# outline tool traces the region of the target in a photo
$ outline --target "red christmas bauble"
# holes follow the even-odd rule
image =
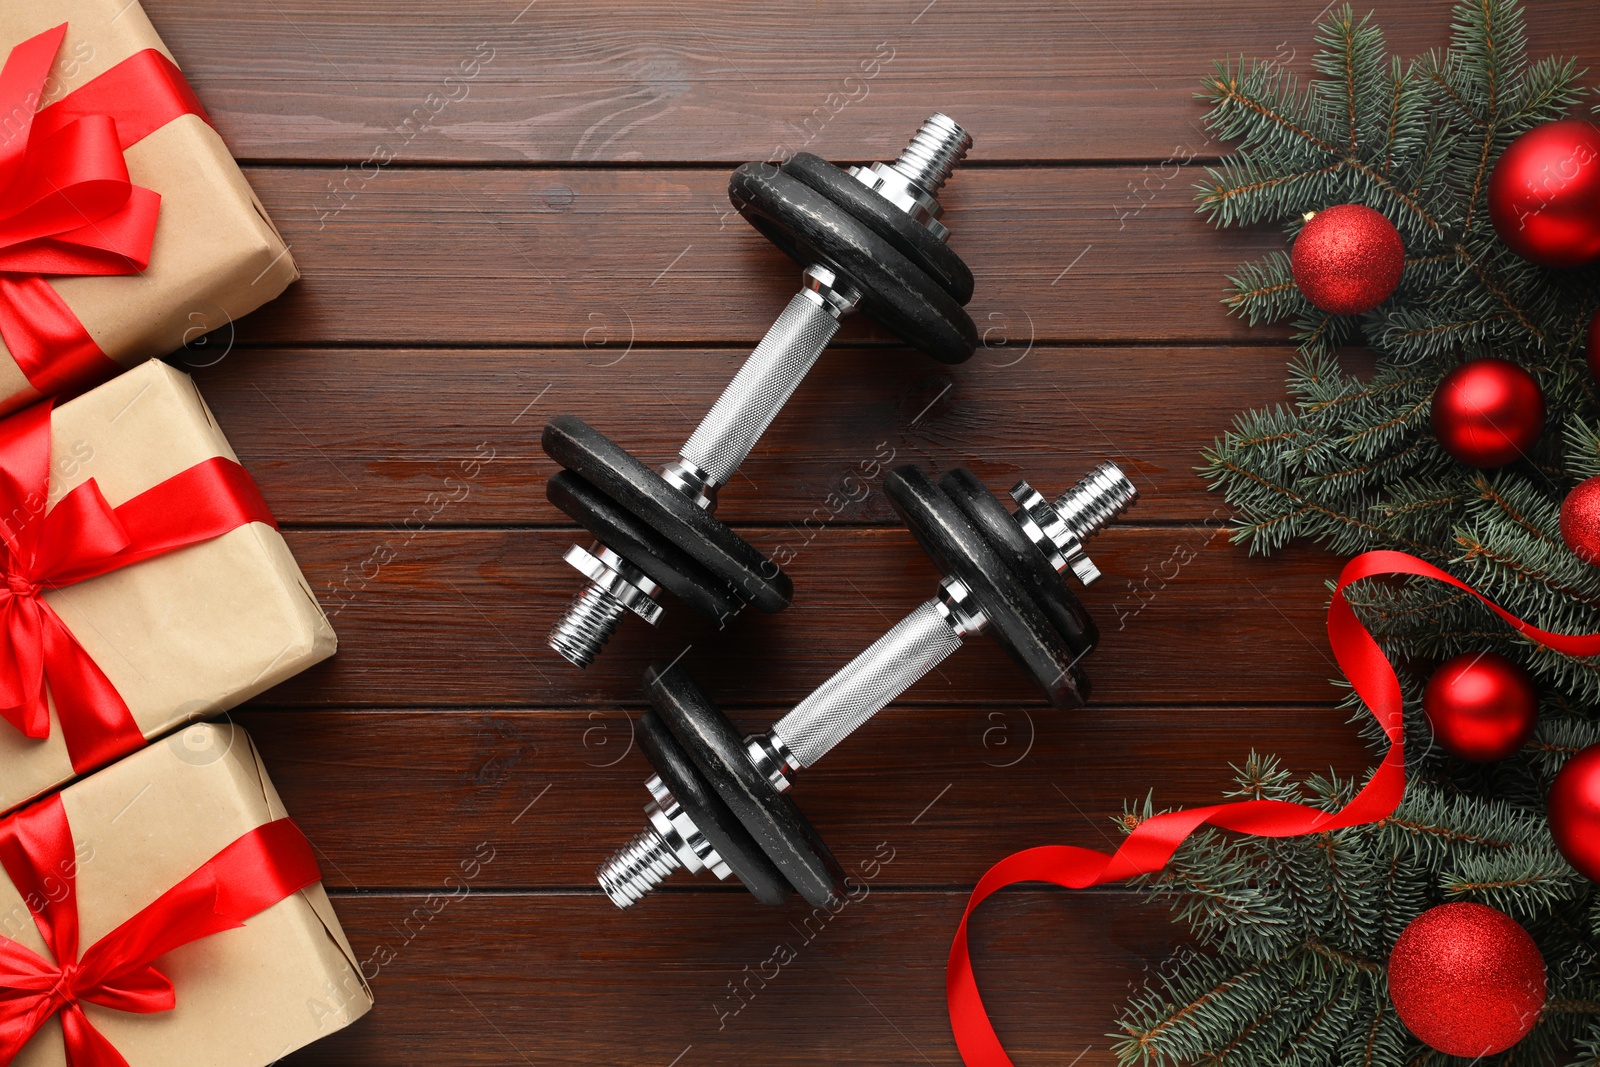
[[[1600,128],[1586,121],[1573,119],[1544,123],[1520,135],[1508,146],[1494,167],[1488,190],[1490,216],[1500,237],[1515,253],[1538,265],[1561,268],[1581,266],[1600,257]]]
[[[1545,403],[1539,384],[1528,371],[1506,360],[1491,358],[1468,361],[1450,372],[1441,381],[1432,400],[1431,421],[1435,435],[1448,453],[1469,466],[1486,469],[1502,466],[1526,454],[1540,436],[1545,419]]]
[[[1479,1057],[1504,1051],[1525,1036],[1537,1022],[1546,1000],[1546,963],[1534,941],[1518,923],[1500,911],[1478,903],[1456,902],[1430,908],[1411,922],[1396,941],[1388,966],[1390,997],[1401,1020],[1417,1038],[1438,1051],[1454,1056]]]
[[[1597,310],[1591,318],[1585,337],[1585,356],[1587,365],[1591,375],[1600,382],[1600,310]]]
[[[1554,781],[1547,800],[1548,819],[1554,840],[1562,854],[1579,873],[1593,881],[1600,881],[1600,743],[1585,748],[1566,762]]]
[[[1592,565],[1600,565],[1600,475],[1583,481],[1565,497],[1560,508],[1559,528],[1563,540],[1571,552],[1581,560]]]
[[[1537,690],[1531,677],[1519,665],[1494,652],[1464,653],[1447,661],[1431,674],[1424,691],[1423,707],[1437,741],[1445,751],[1461,759],[1477,762],[1491,762],[1509,758],[1522,748],[1532,734],[1537,722]]]
[[[1290,258],[1293,280],[1308,300],[1319,309],[1334,314],[1360,314],[1371,310],[1384,301],[1398,285],[1404,267],[1405,247],[1394,225],[1382,213],[1358,203],[1332,206],[1312,215],[1295,240]]]

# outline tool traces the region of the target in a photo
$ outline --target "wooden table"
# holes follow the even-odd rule
[[[1191,185],[1225,147],[1207,136],[1193,92],[1214,58],[1242,52],[1306,69],[1320,0],[855,3],[751,5],[404,0],[146,0],[148,9],[291,245],[305,276],[285,297],[186,357],[242,459],[258,478],[342,638],[338,657],[242,709],[290,809],[319,848],[331,893],[378,996],[369,1018],[285,1061],[298,1065],[957,1063],[942,999],[945,951],[971,884],[999,856],[1036,843],[1111,844],[1114,816],[1153,787],[1158,806],[1208,802],[1251,748],[1277,752],[1297,770],[1359,771],[1368,758],[1335,702],[1322,616],[1333,558],[1298,547],[1262,561],[1227,543],[1223,502],[1194,475],[1198,454],[1240,409],[1282,398],[1285,334],[1242,326],[1218,306],[1227,270],[1282,243],[1279,233],[1215,233],[1194,215]],[[1020,477],[1057,492],[1103,457],[1124,464],[1144,496],[1093,548],[1106,577],[1086,595],[1104,631],[1088,710],[1054,714],[991,641],[964,650],[800,782],[796,795],[868,893],[823,923],[800,901],[769,911],[737,888],[685,877],[624,914],[595,889],[594,865],[640,826],[647,764],[631,737],[645,664],[678,656],[744,727],[764,725],[932,591],[936,575],[872,482],[865,501],[837,506],[861,464],[885,452],[939,469],[966,464],[998,490]],[[975,268],[984,348],[963,367],[938,366],[852,322],[722,496],[721,512],[760,548],[794,548],[795,607],[721,632],[678,615],[659,635],[633,622],[586,674],[545,649],[544,634],[577,586],[559,556],[575,532],[542,495],[552,467],[537,445],[546,418],[576,412],[654,464],[670,457],[794,287],[797,271],[727,208],[730,166],[804,148],[838,160],[887,159],[934,109],[967,123],[978,144],[943,196],[954,244]],[[1112,1063],[1106,1035],[1128,987],[1164,957],[1176,935],[1165,914],[1113,890],[1007,892],[975,920],[976,966],[1001,1034],[1022,1065]],[[1600,58],[1592,0],[1534,0],[1528,12],[1535,46]],[[1409,56],[1445,42],[1450,10],[1443,0],[1377,3],[1393,49]]]

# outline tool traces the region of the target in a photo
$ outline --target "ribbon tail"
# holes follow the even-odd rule
[[[127,1061],[105,1036],[96,1029],[78,1005],[70,1004],[61,1010],[60,1014],[67,1062],[67,1067],[129,1067]]]
[[[144,745],[144,737],[128,706],[115,687],[49,605],[41,600],[38,605],[41,616],[45,677],[55,704],[68,754],[75,771],[82,774],[112,762]]]
[[[115,376],[123,368],[107,355],[52,286],[37,274],[14,277],[0,275],[0,337],[31,386],[42,395],[51,395],[84,389]]]

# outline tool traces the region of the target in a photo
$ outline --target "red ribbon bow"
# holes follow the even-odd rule
[[[310,845],[298,827],[287,818],[265,824],[245,834],[80,955],[75,846],[63,804],[58,795],[19,812],[0,823],[0,863],[30,909],[51,959],[0,936],[0,1067],[8,1066],[50,1017],[59,1013],[69,1067],[128,1067],[126,1060],[88,1019],[80,1005],[85,1002],[134,1014],[170,1011],[176,1003],[172,982],[152,965],[156,959],[178,947],[229,929],[322,878]]]
[[[0,571],[5,584],[0,590],[0,715],[30,738],[47,738],[50,726],[46,687],[53,698],[73,767],[80,773],[105,764],[144,744],[142,734],[121,696],[41,594],[47,589],[58,589],[222,534],[253,521],[277,527],[254,482],[238,463],[221,457],[203,461],[112,509],[92,478],[69,492],[46,513],[50,455],[50,402],[46,400],[0,422]]]
[[[1372,551],[1349,560],[1338,577],[1326,625],[1336,659],[1357,694],[1385,732],[1391,746],[1376,771],[1346,807],[1334,812],[1281,801],[1257,800],[1219,804],[1165,813],[1140,821],[1112,856],[1077,846],[1041,846],[1012,854],[991,867],[975,886],[957,930],[947,962],[947,1007],[957,1047],[967,1067],[1014,1067],[989,1021],[976,985],[968,949],[967,922],[977,906],[998,890],[1015,883],[1037,881],[1078,889],[1160,871],[1188,836],[1205,825],[1274,839],[1318,833],[1374,822],[1391,814],[1402,799],[1406,785],[1402,693],[1398,678],[1374,637],[1363,627],[1345,598],[1345,587],[1364,578],[1393,575],[1420,576],[1443,582],[1473,595],[1522,635],[1546,647],[1572,656],[1600,656],[1600,634],[1562,635],[1539,629],[1507,612],[1459,579],[1411,555],[1394,551]]]
[[[137,273],[148,265],[161,196],[130,181],[123,150],[181,114],[205,114],[172,62],[154,49],[139,53],[37,114],[49,72],[68,27],[64,24],[13,47],[0,73],[0,113],[9,117],[0,129],[0,337],[33,387],[45,395],[89,385],[114,375],[118,370],[43,275],[121,275]]]

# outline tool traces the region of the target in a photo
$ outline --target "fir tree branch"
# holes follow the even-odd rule
[[[1572,598],[1590,607],[1600,608],[1600,599],[1580,590],[1571,587],[1545,574],[1527,567],[1507,554],[1493,549],[1480,540],[1464,535],[1458,535],[1453,539],[1462,550],[1461,561],[1469,563],[1477,559],[1486,559],[1507,568],[1520,577],[1540,584],[1554,592]]]
[[[1209,1004],[1261,972],[1267,965],[1266,961],[1261,961],[1224,980],[1183,1005],[1176,1007],[1155,1025],[1141,1031],[1123,1024],[1122,1029],[1132,1039],[1142,1059],[1149,1060],[1155,1053],[1155,1044],[1164,1032],[1205,1008]]]
[[[1383,966],[1370,960],[1342,951],[1315,939],[1308,939],[1303,946],[1306,950],[1340,965],[1349,971],[1378,975],[1385,973]]]
[[[1545,1011],[1552,1014],[1573,1015],[1600,1015],[1600,1001],[1593,1000],[1551,999],[1546,1002]]]
[[[1515,842],[1501,840],[1475,835],[1463,831],[1400,818],[1392,815],[1376,821],[1373,825],[1380,827],[1393,826],[1411,834],[1431,836],[1453,844],[1458,843],[1469,844],[1488,848],[1507,849],[1514,847]]]

